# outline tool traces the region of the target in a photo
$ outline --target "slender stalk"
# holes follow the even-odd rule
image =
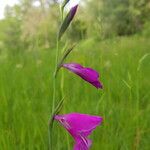
[[[49,150],[53,150],[53,146],[51,145],[53,145],[53,141],[52,137],[53,133],[52,134],[53,126],[53,118],[55,114],[55,109],[56,105],[55,107],[56,99],[56,76],[58,64],[59,50],[59,40],[57,35],[56,44],[56,50],[55,63],[55,67],[53,77],[53,91],[52,106],[51,117],[49,121],[49,129],[48,127],[49,131],[48,133],[49,135]],[[61,7],[60,6],[61,21],[63,21],[63,11],[61,11]]]
[[[64,97],[64,72],[62,70],[61,77],[61,96]],[[70,150],[70,146],[68,134],[66,132],[67,144],[67,149]],[[60,6],[61,19],[63,21],[64,12],[63,11]]]
[[[61,97],[64,97],[64,70],[62,70],[61,75]],[[68,137],[67,131],[65,134],[66,136],[67,146],[67,150],[70,150],[69,135]],[[65,111],[65,110],[64,109],[64,111]]]
[[[48,126],[48,134],[49,140],[49,144],[48,147],[49,145],[48,150],[52,150],[52,127],[49,123]]]
[[[61,5],[60,8],[61,19],[63,22],[63,18],[64,12],[63,14],[64,10],[65,9],[62,9]]]
[[[56,50],[55,63],[55,68],[53,78],[53,93],[52,106],[52,114],[54,111],[55,106],[56,92],[56,78],[55,74],[57,70],[58,59],[59,49],[59,42],[57,37],[56,46]]]
[[[53,92],[52,105],[51,116],[48,126],[50,127],[48,128],[49,130],[48,134],[49,132],[49,150],[52,150],[53,148],[52,143],[53,145],[52,141],[53,143],[52,137],[53,122],[52,124],[53,120],[52,122],[54,116],[52,115],[56,115],[54,113],[55,107],[56,93],[56,78],[55,73],[57,69],[58,60],[59,50],[59,42],[57,37],[56,44],[56,49],[55,64],[55,68],[53,78]]]
[[[55,63],[55,67],[53,77],[53,94],[52,103],[51,118],[50,118],[48,126],[50,127],[48,127],[49,141],[49,148],[48,146],[49,150],[53,150],[53,145],[52,147],[53,143],[52,135],[53,133],[52,134],[53,126],[53,118],[55,114],[54,113],[55,108],[56,94],[56,74],[55,76],[57,69],[58,60],[59,50],[59,41],[57,36],[56,43],[56,50]]]

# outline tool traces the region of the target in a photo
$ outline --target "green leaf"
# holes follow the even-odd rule
[[[64,100],[64,99],[63,97],[57,105],[55,109],[54,108],[54,112],[53,112],[49,121],[49,126],[51,126],[52,128],[53,124],[53,123],[55,115],[57,115],[61,110],[63,106]]]
[[[72,51],[74,49],[75,45],[74,44],[71,48],[67,49],[63,55],[63,57],[62,57],[57,65],[57,69],[54,75],[56,77],[58,72],[61,67],[63,63],[67,57]]]
[[[62,4],[62,7],[61,8],[63,13],[64,8],[70,0],[64,0]]]

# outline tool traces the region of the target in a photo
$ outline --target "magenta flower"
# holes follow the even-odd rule
[[[53,118],[58,121],[59,121],[64,128],[71,134],[75,141],[74,150],[89,150],[90,146],[91,146],[92,142],[88,137],[97,126],[101,124],[102,120],[103,120],[102,117],[96,116],[86,115],[88,114],[71,113],[72,114],[61,115],[57,115]]]
[[[99,78],[99,76],[98,72],[90,68],[85,68],[79,64],[75,63],[70,63],[68,64],[63,64],[62,66],[67,69],[81,77],[83,79],[91,84],[97,88],[101,88],[103,87],[101,83],[98,78]]]

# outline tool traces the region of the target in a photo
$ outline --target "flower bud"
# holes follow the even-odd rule
[[[63,21],[58,34],[58,40],[60,40],[62,36],[67,29],[74,17],[76,13],[78,6],[78,5],[75,6],[71,8],[71,9],[65,18],[64,21]]]

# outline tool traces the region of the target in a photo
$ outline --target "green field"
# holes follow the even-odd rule
[[[150,95],[150,67],[150,38],[138,36],[134,36],[132,37],[120,37],[103,41],[98,41],[91,39],[81,41],[65,62],[76,62],[88,67],[93,68],[100,72],[100,79],[104,86],[104,90],[98,90],[75,75],[65,70],[61,69],[58,76],[57,84],[58,96],[57,94],[58,101],[61,97],[61,93],[65,93],[65,103],[61,113],[79,112],[102,116],[104,119],[103,124],[95,130],[90,138],[94,141],[91,150],[150,150],[150,116],[150,105],[149,101]],[[48,120],[50,116],[52,99],[52,78],[54,67],[54,61],[55,49],[47,49],[39,50],[35,49],[35,50],[23,52],[12,57],[7,56],[4,52],[0,54],[0,150],[48,150]],[[71,136],[64,131],[57,122],[54,125],[54,139],[53,143],[56,150],[71,150],[73,146],[73,141]]]

